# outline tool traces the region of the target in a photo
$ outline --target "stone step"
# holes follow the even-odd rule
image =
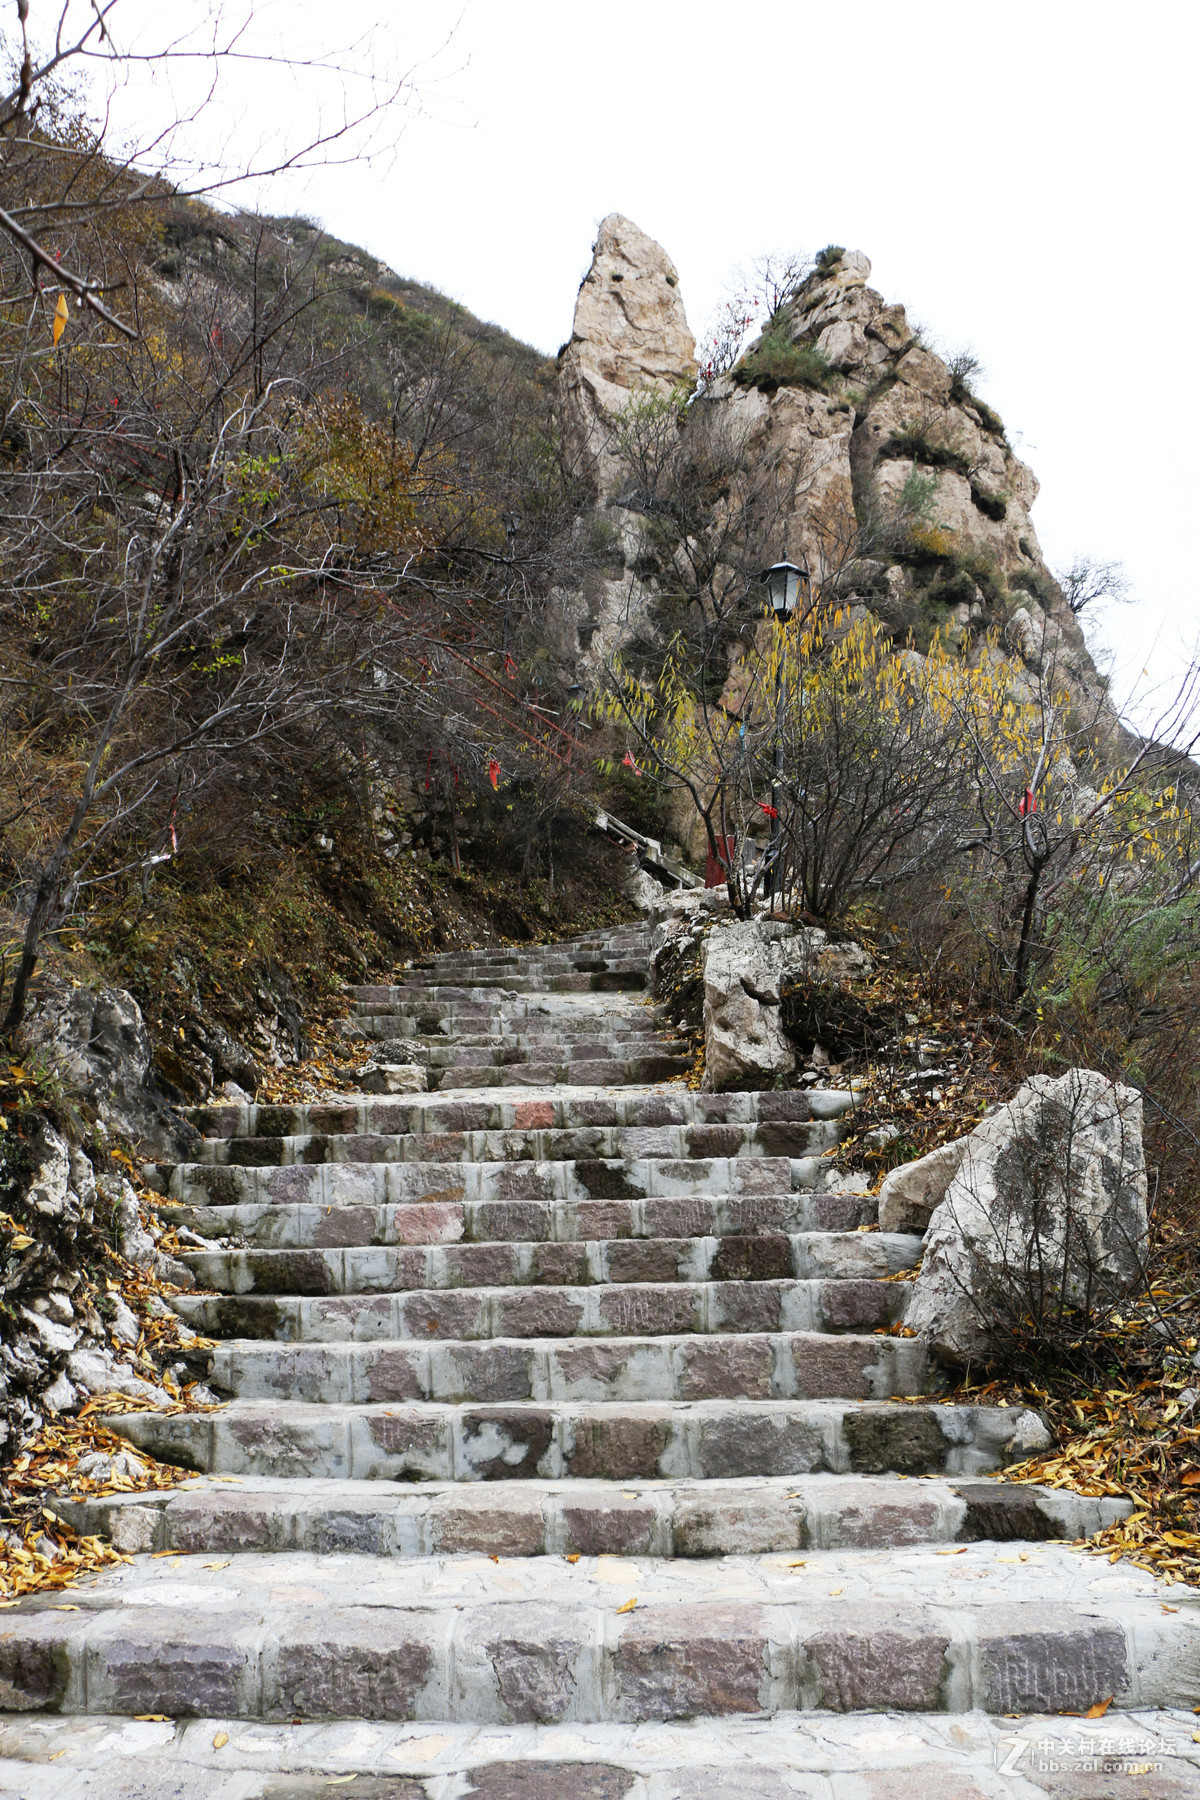
[[[545,1479],[720,1478],[829,1472],[977,1475],[1003,1465],[1020,1416],[1012,1409],[940,1403],[897,1403],[844,1400],[739,1400],[540,1404],[532,1401],[474,1406],[432,1403],[335,1405],[244,1399],[208,1412],[165,1414],[146,1412],[104,1416],[109,1427],[159,1459],[205,1474],[476,1482],[539,1477]]]
[[[405,996],[419,995],[425,992],[476,994],[486,990],[515,993],[588,993],[639,992],[647,986],[645,960],[634,963],[609,962],[602,968],[587,971],[565,959],[556,965],[527,965],[519,969],[501,968],[463,968],[441,971],[415,971],[392,991]],[[373,1002],[369,997],[356,1004],[370,1006]]]
[[[185,1251],[180,1257],[191,1269],[199,1286],[229,1295],[305,1296],[352,1295],[418,1290],[586,1289],[597,1284],[719,1283],[741,1285],[750,1296],[755,1286],[768,1282],[875,1282],[913,1266],[920,1258],[922,1239],[908,1234],[815,1231],[742,1237],[625,1238],[567,1242],[488,1242],[337,1249]],[[178,1301],[189,1321],[211,1303],[209,1297],[187,1295]]]
[[[426,1133],[523,1129],[783,1122],[836,1119],[853,1108],[853,1094],[840,1089],[713,1095],[675,1091],[564,1093],[551,1090],[547,1095],[527,1098],[454,1100],[420,1096],[381,1097],[348,1095],[341,1099],[296,1106],[217,1103],[181,1109],[200,1133],[208,1137],[296,1136],[311,1133]]]
[[[888,1548],[905,1545],[1085,1538],[1128,1515],[1132,1502],[993,1480],[948,1482],[940,1478],[863,1477],[848,1474],[644,1484],[633,1491],[614,1482],[507,1482],[503,1486],[342,1481],[200,1478],[175,1489],[54,1502],[54,1510],[82,1535],[106,1535],[121,1552],[370,1554],[389,1557],[471,1553],[507,1557],[557,1555],[704,1558],[842,1548]]]
[[[647,955],[653,933],[643,932],[624,940],[616,940],[587,947],[576,944],[545,944],[502,950],[470,950],[460,953],[446,953],[414,960],[404,974],[440,969],[499,967],[543,968],[576,967],[587,969],[603,968],[608,962],[634,954]]]
[[[337,1406],[421,1402],[454,1404],[708,1401],[712,1400],[879,1399],[935,1393],[940,1383],[920,1340],[894,1336],[792,1332],[756,1333],[494,1338],[484,1341],[443,1340],[424,1343],[405,1340],[266,1342],[244,1339],[221,1343],[209,1355],[208,1381],[218,1392],[242,1399],[270,1399]]]
[[[812,1552],[796,1570],[783,1557],[686,1567],[637,1558],[571,1567],[557,1558],[512,1559],[499,1568],[483,1558],[319,1558],[291,1551],[260,1559],[238,1554],[212,1569],[198,1556],[125,1568],[101,1590],[75,1589],[77,1612],[62,1612],[51,1594],[27,1597],[6,1615],[0,1646],[0,1680],[14,1710],[282,1719],[407,1719],[505,1726],[530,1722],[655,1722],[714,1714],[762,1715],[790,1711],[1086,1712],[1097,1704],[1185,1706],[1200,1684],[1200,1616],[1191,1608],[1167,1615],[1153,1587],[1095,1597],[1079,1592],[1079,1559],[1066,1548],[1045,1545],[1021,1564],[999,1564],[995,1545],[974,1545],[950,1566],[932,1547],[895,1551],[885,1567],[871,1551]]]
[[[612,1239],[736,1238],[871,1228],[877,1213],[876,1199],[855,1193],[691,1194],[636,1200],[464,1201],[462,1183],[433,1192],[426,1202],[392,1203],[371,1201],[386,1185],[365,1183],[358,1201],[325,1199],[320,1178],[337,1175],[340,1181],[349,1171],[337,1165],[324,1169],[249,1172],[264,1182],[270,1177],[305,1175],[309,1202],[288,1201],[286,1188],[262,1201],[213,1205],[184,1204],[162,1207],[163,1222],[181,1224],[210,1239],[232,1236],[248,1246],[280,1250],[496,1243],[563,1244]],[[380,1165],[383,1175],[407,1170],[405,1165]],[[223,1179],[230,1171],[210,1171]]]
[[[630,964],[637,958],[644,962],[648,951],[648,939],[644,938],[623,944],[586,949],[576,946],[539,945],[518,954],[464,951],[461,955],[450,954],[414,961],[404,974],[406,980],[441,971],[496,969],[512,968],[530,972],[550,972],[569,971],[598,972],[612,966]]]
[[[557,1163],[593,1160],[618,1161],[653,1158],[675,1160],[760,1157],[796,1159],[820,1156],[836,1147],[840,1135],[836,1123],[823,1121],[781,1122],[741,1124],[625,1125],[390,1134],[381,1132],[215,1138],[205,1140],[195,1166],[255,1168],[373,1163],[450,1164]]]
[[[1191,1710],[1140,1706],[1082,1724],[1069,1717],[909,1711],[882,1721],[859,1714],[700,1715],[656,1729],[634,1722],[505,1725],[501,1730],[442,1721],[435,1727],[403,1722],[273,1723],[213,1717],[161,1723],[39,1713],[7,1715],[0,1761],[0,1791],[16,1800],[215,1800],[330,1800],[344,1782],[362,1800],[672,1800],[914,1800],[1059,1800],[1097,1795],[1095,1771],[1115,1766],[1122,1800],[1181,1800],[1200,1786],[1200,1757]],[[1150,1767],[1152,1776],[1123,1773]]]
[[[469,1032],[562,1026],[568,1036],[571,1028],[594,1028],[597,1024],[623,1030],[653,1029],[669,1021],[661,1008],[642,1000],[612,995],[601,1001],[592,997],[550,996],[540,991],[519,994],[485,989],[466,990],[454,996],[445,988],[398,991],[392,999],[367,1000],[355,1003],[350,1017],[359,1026],[372,1019],[415,1020],[422,1031],[445,1035],[459,1029]]]
[[[230,1337],[292,1343],[453,1339],[471,1342],[507,1338],[603,1338],[659,1335],[812,1332],[832,1334],[881,1331],[903,1320],[908,1284],[880,1281],[740,1281],[687,1283],[599,1284],[595,1286],[412,1290],[402,1294],[345,1294],[325,1297],[180,1295],[175,1308],[194,1332],[207,1337]]]
[[[356,1011],[424,997],[446,1000],[474,1000],[491,994],[549,994],[642,992],[649,984],[644,962],[623,967],[614,965],[602,972],[589,973],[566,969],[559,972],[543,972],[537,969],[516,973],[505,970],[493,972],[456,971],[447,974],[416,971],[404,984],[362,992],[351,1002]]]
[[[611,956],[566,955],[532,958],[517,964],[487,964],[464,959],[435,967],[410,969],[401,983],[359,986],[351,991],[352,1003],[366,1005],[423,990],[446,988],[458,991],[524,982],[531,991],[599,992],[618,991],[623,987],[639,989],[646,983],[647,956],[624,954]],[[558,989],[556,983],[577,981],[580,985]]]
[[[539,1088],[551,1085],[594,1086],[636,1086],[653,1082],[668,1081],[687,1074],[691,1066],[690,1057],[657,1053],[621,1062],[589,1061],[535,1062],[430,1070],[431,1086],[442,1091],[494,1088],[522,1085]]]
[[[520,1039],[491,1039],[468,1045],[456,1040],[403,1039],[406,1052],[412,1046],[409,1058],[431,1069],[460,1070],[498,1068],[522,1068],[530,1064],[574,1069],[581,1065],[607,1064],[624,1071],[626,1063],[664,1058],[687,1058],[690,1048],[686,1040],[654,1038],[648,1035],[604,1038],[579,1036],[567,1045],[548,1034],[527,1041]],[[396,1042],[394,1038],[373,1041]]]
[[[438,1201],[459,1206],[490,1201],[538,1206],[558,1204],[691,1196],[768,1195],[814,1186],[825,1166],[820,1159],[759,1156],[715,1158],[651,1158],[476,1162],[337,1161],[264,1167],[220,1166],[192,1163],[176,1164],[170,1177],[169,1196],[188,1203],[220,1206],[305,1203],[332,1206]],[[616,1231],[589,1231],[587,1236],[622,1235]]]
[[[433,1022],[428,1029],[441,1030],[458,1020],[476,1029],[486,1029],[491,1023],[511,1025],[527,1018],[543,1021],[560,1019],[587,1022],[606,1017],[612,1003],[553,1000],[547,995],[498,995],[490,990],[476,990],[474,998],[445,999],[427,990],[380,989],[374,997],[353,1001],[351,1016],[355,1021],[377,1016],[415,1017]],[[635,1016],[632,1010],[619,1009],[623,1017],[654,1018],[654,1012],[640,1006]]]

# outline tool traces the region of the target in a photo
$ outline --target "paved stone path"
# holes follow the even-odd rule
[[[297,1107],[214,1106],[197,1112],[204,1155],[170,1174],[175,1216],[221,1246],[188,1254],[201,1289],[177,1302],[192,1328],[215,1339],[211,1380],[231,1401],[211,1415],[127,1415],[116,1422],[133,1443],[198,1471],[181,1489],[64,1506],[79,1527],[106,1530],[135,1560],[70,1596],[32,1596],[0,1620],[0,1780],[23,1795],[187,1796],[282,1800],[339,1785],[370,1800],[783,1800],[1109,1793],[1033,1769],[1029,1716],[1140,1708],[1105,1736],[1147,1767],[1114,1794],[1196,1792],[1191,1705],[1200,1701],[1200,1596],[1068,1548],[1128,1507],[989,1480],[1008,1455],[1014,1412],[945,1402],[917,1341],[895,1335],[920,1240],[877,1231],[872,1200],[824,1184],[848,1095],[829,1091],[703,1096],[669,1084],[684,1062],[645,1001],[647,935],[631,928],[564,947],[443,957],[395,987],[358,989],[355,1006],[369,1033],[427,1061],[433,1093]]]

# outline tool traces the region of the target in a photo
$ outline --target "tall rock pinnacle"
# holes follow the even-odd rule
[[[680,381],[692,382],[696,374],[695,343],[686,318],[675,267],[662,247],[621,214],[613,213],[603,220],[594,246],[592,264],[581,285],[576,304],[572,336],[561,355],[559,379],[568,425],[578,453],[589,463],[601,489],[607,486],[611,422],[638,392],[668,393]]]

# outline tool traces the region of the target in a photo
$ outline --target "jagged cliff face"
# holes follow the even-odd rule
[[[931,529],[951,533],[964,545],[985,550],[1014,578],[1042,563],[1029,511],[1039,489],[1035,476],[1008,447],[1000,420],[953,376],[945,361],[921,345],[901,305],[889,304],[867,284],[871,264],[861,252],[849,252],[813,274],[765,333],[773,342],[811,353],[814,375],[827,366],[822,387],[803,381],[779,381],[776,372],[787,358],[764,359],[762,373],[750,373],[763,354],[763,338],[750,347],[740,367],[715,385],[714,394],[740,413],[765,442],[784,438],[795,457],[811,466],[791,524],[796,544],[815,572],[828,576],[839,551],[830,543],[831,520],[820,520],[821,509],[844,508],[843,534],[862,524],[868,486],[878,509],[895,507],[915,468],[938,479],[928,522]]]
[[[895,633],[923,648],[936,630],[944,641],[980,643],[994,630],[1034,674],[1053,658],[1058,675],[1111,726],[1116,725],[1077,624],[1045,565],[1030,514],[1039,489],[1035,475],[1013,452],[999,417],[971,391],[968,379],[922,343],[904,311],[868,285],[871,264],[860,251],[829,254],[732,369],[707,385],[702,404],[723,414],[731,437],[745,443],[752,463],[788,468],[792,495],[763,550],[806,562],[818,580],[871,607]],[[572,338],[560,357],[559,385],[569,435],[590,471],[601,510],[620,537],[615,566],[576,609],[584,662],[593,664],[635,627],[644,629],[655,588],[632,573],[642,540],[613,436],[614,421],[639,392],[666,393],[695,376],[694,349],[674,268],[662,248],[615,214],[604,221],[577,304]]]

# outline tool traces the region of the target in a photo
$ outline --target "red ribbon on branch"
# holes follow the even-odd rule
[[[1027,787],[1018,804],[1018,813],[1021,818],[1025,818],[1037,812],[1038,808],[1038,802],[1032,790]]]

